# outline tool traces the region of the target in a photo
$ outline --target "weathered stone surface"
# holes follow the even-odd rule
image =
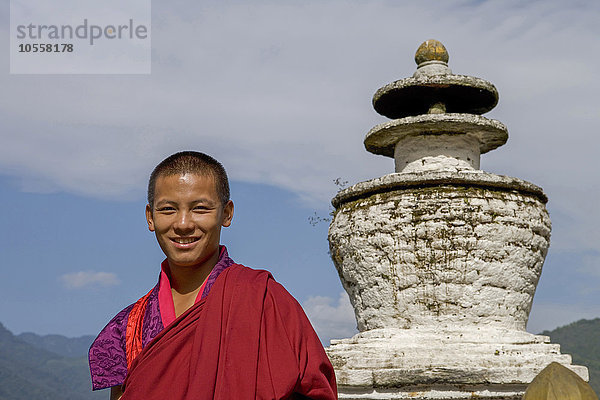
[[[339,204],[330,227],[329,238],[332,257],[355,309],[359,331],[388,327],[407,328],[416,326],[489,325],[524,330],[550,238],[550,221],[544,205],[536,196],[511,190],[484,187],[447,185],[415,188],[398,186],[391,190],[377,193]]]
[[[437,172],[433,171],[420,173],[391,173],[378,178],[358,183],[340,191],[332,200],[332,205],[336,208],[343,203],[362,198],[378,193],[410,187],[417,188],[444,185],[448,185],[460,187],[467,186],[496,188],[510,191],[515,190],[535,196],[543,203],[547,203],[547,197],[541,188],[529,182],[517,178],[487,173],[479,170],[463,171],[459,173],[445,171]]]
[[[373,97],[373,106],[378,113],[392,119],[400,118],[428,113],[431,106],[437,103],[444,103],[448,113],[460,113],[483,114],[494,108],[498,101],[498,93],[494,85],[482,79],[468,76],[448,74],[433,74],[407,78],[396,81],[386,85],[377,90]]]
[[[396,144],[394,156],[396,172],[454,171],[458,172],[468,170],[479,169],[480,157],[480,143],[475,137],[463,134],[443,134],[439,135],[419,135],[402,137]]]
[[[334,365],[338,382],[340,398],[353,398],[359,392],[370,398],[465,398],[484,389],[493,392],[510,392],[521,397],[528,383],[550,362],[557,362],[567,366],[584,379],[588,379],[586,367],[570,366],[571,356],[560,354],[559,345],[549,343],[549,338],[516,330],[491,327],[462,327],[444,328],[436,325],[426,328],[396,329],[378,329],[360,333],[351,338],[333,341],[327,352]],[[384,397],[372,397],[373,392],[379,392]],[[398,397],[388,396],[393,392]],[[488,396],[497,398],[498,394]]]
[[[414,150],[409,147],[402,149],[403,141],[416,136],[425,136],[430,139],[431,144],[423,144],[420,150],[425,154],[435,155],[444,154],[453,149],[452,144],[444,143],[453,137],[467,137],[476,142],[476,148],[481,155],[505,144],[508,138],[508,130],[501,122],[472,114],[427,114],[399,119],[377,125],[368,132],[364,140],[366,151],[398,159],[398,151],[408,155]],[[477,154],[476,164],[479,169],[479,154]]]
[[[522,385],[510,385],[510,387],[503,385],[496,388],[490,385],[470,386],[472,385],[462,385],[457,387],[435,387],[428,389],[418,386],[410,387],[403,389],[392,389],[378,388],[374,389],[356,388],[342,388],[339,394],[339,399],[352,400],[363,400],[367,399],[380,400],[405,399],[420,400],[462,399],[494,400],[521,400],[522,396]]]

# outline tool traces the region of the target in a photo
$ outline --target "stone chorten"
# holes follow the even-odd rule
[[[507,128],[498,121],[480,116],[497,105],[498,93],[493,84],[478,78],[453,74],[448,67],[448,54],[441,42],[430,40],[420,45],[415,57],[418,67],[413,76],[385,85],[374,94],[373,103],[375,111],[393,120],[376,126],[367,133],[364,143],[369,152],[395,158],[395,173],[357,184],[339,192],[332,202],[336,210],[329,231],[331,255],[354,308],[360,333],[349,339],[333,340],[327,351],[336,371],[340,399],[455,399],[476,397],[482,399],[520,399],[527,386],[540,371],[551,362],[563,364],[587,380],[587,367],[569,365],[572,357],[560,354],[559,345],[549,343],[549,337],[529,334],[525,330],[535,291],[549,244],[551,225],[545,205],[547,198],[540,187],[519,179],[479,171],[480,155],[503,145],[508,139]]]

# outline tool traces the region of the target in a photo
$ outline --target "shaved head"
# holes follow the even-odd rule
[[[230,192],[227,174],[222,164],[212,157],[201,152],[189,151],[182,151],[174,154],[168,157],[158,164],[150,175],[148,186],[148,204],[153,207],[155,191],[156,181],[160,176],[183,175],[187,173],[213,177],[217,193],[222,204],[225,205],[229,200]]]

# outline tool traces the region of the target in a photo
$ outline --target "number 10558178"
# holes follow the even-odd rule
[[[68,44],[62,43],[64,44],[31,44],[27,43],[25,44],[19,44],[19,52],[30,53],[44,53],[69,52],[73,52],[73,44],[68,43]]]

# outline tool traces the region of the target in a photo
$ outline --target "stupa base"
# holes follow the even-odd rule
[[[398,389],[370,388],[362,388],[340,387],[338,390],[339,399],[355,400],[374,399],[382,400],[395,399],[429,400],[460,399],[496,400],[501,399],[520,400],[526,389],[526,385],[499,385],[498,387],[484,386],[469,386],[459,387],[445,386],[423,387],[417,386]]]
[[[542,369],[552,362],[563,364],[588,381],[588,372],[586,367],[571,365],[571,356],[560,353],[559,344],[550,344],[548,336],[535,335],[522,331],[488,327],[473,327],[457,330],[449,328],[424,327],[408,329],[378,329],[360,333],[349,339],[332,340],[332,345],[326,349],[336,371],[340,399],[458,399],[475,397],[479,399],[520,399],[527,386]]]

